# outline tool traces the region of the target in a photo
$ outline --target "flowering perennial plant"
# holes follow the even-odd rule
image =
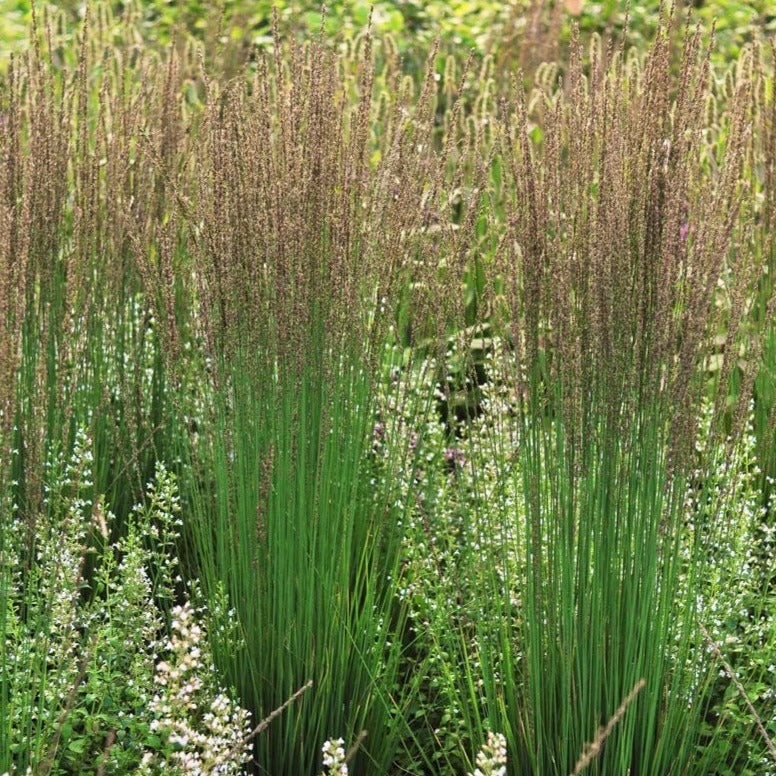
[[[252,750],[244,740],[249,716],[215,686],[209,648],[205,643],[204,610],[194,611],[189,604],[173,609],[172,638],[164,643],[165,620],[157,601],[174,599],[178,562],[171,550],[181,526],[176,478],[160,464],[147,488],[144,503],[134,508],[125,536],[101,550],[92,573],[86,567],[99,542],[107,542],[116,519],[93,486],[92,440],[83,432],[78,432],[71,453],[52,452],[45,471],[43,508],[31,547],[22,514],[5,503],[0,531],[0,773],[95,774],[118,776],[125,773],[236,774]]]
[[[476,770],[468,776],[505,776],[507,760],[506,740],[503,734],[497,733],[489,732],[486,744],[481,748],[476,757]]]
[[[168,658],[157,664],[155,678],[157,692],[151,700],[150,709],[154,718],[150,726],[152,731],[160,735],[165,745],[161,751],[145,753],[138,773],[150,775],[161,771],[188,776],[211,774],[222,776],[241,773],[241,767],[251,759],[252,747],[250,740],[250,715],[222,692],[212,695],[210,682],[205,677],[212,676],[213,670],[203,628],[197,620],[189,602],[172,610],[172,636],[165,648]]]
[[[345,760],[346,756],[344,745],[344,738],[328,739],[323,745],[322,750],[324,767],[328,769],[329,776],[347,776],[349,771]]]

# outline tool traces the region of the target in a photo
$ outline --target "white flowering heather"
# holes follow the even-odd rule
[[[503,734],[497,733],[489,732],[486,745],[485,743],[476,756],[476,767],[474,772],[469,774],[469,776],[505,776],[507,760],[506,740]]]
[[[345,761],[346,753],[344,747],[344,739],[340,738],[336,739],[329,739],[322,746],[323,766],[328,769],[328,776],[348,776],[348,767]]]
[[[187,603],[172,610],[172,636],[164,650],[166,659],[157,664],[155,679],[157,690],[149,705],[152,715],[151,730],[164,740],[160,751],[147,752],[144,756],[138,773],[151,775],[162,772],[184,776],[228,775],[241,773],[243,765],[252,758],[252,746],[247,740],[250,734],[250,715],[222,692],[213,693],[212,682],[206,680],[213,672],[212,662],[202,626],[197,621],[192,607]]]

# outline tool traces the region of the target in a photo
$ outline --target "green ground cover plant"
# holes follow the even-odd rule
[[[776,401],[774,326],[776,110],[773,49],[752,40],[733,64],[713,59],[714,41],[665,9],[645,48],[576,30],[560,42],[556,57],[507,76],[510,50],[463,58],[432,44],[417,62],[380,31],[380,8],[347,43],[332,47],[328,27],[301,38],[284,32],[282,13],[264,30],[273,43],[241,59],[184,34],[168,49],[145,44],[137,20],[96,5],[77,29],[34,13],[27,52],[10,60],[0,90],[0,774],[347,774],[720,774],[776,774],[776,635],[773,562]]]

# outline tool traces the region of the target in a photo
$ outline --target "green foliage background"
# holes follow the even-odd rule
[[[513,41],[531,11],[541,5],[546,13],[551,11],[554,1],[520,0],[501,2],[494,0],[381,0],[371,3],[366,0],[335,0],[327,3],[327,33],[353,36],[365,27],[373,4],[373,25],[377,33],[395,35],[399,49],[406,53],[411,49],[425,49],[433,38],[441,37],[443,46],[463,52],[471,48],[481,54]],[[283,29],[318,29],[321,23],[320,3],[313,0],[225,0],[215,3],[197,0],[121,0],[117,2],[91,2],[92,9],[109,7],[117,17],[130,9],[138,15],[142,38],[165,46],[176,29],[184,29],[195,36],[245,46],[270,43],[273,8],[277,8]],[[716,24],[718,60],[728,60],[737,57],[743,44],[760,35],[776,34],[776,9],[769,0],[694,0],[689,4],[693,15],[704,25]],[[583,1],[581,14],[577,17],[565,13],[561,34],[566,38],[575,19],[584,33],[616,31],[623,27],[627,5],[626,0],[605,0],[598,2]],[[11,52],[21,50],[26,42],[31,14],[31,0],[0,0],[0,67],[4,67]],[[657,25],[659,0],[630,3],[630,36],[633,43],[646,45]],[[69,28],[83,15],[86,4],[80,0],[64,0],[56,3],[40,3],[36,6],[61,14]]]

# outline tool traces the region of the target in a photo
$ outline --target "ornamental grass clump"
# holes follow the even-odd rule
[[[40,506],[42,465],[52,444],[72,451],[76,427],[87,428],[95,446],[94,477],[99,491],[109,496],[120,526],[153,473],[155,456],[171,458],[164,450],[169,439],[168,376],[162,372],[161,351],[175,348],[161,336],[171,328],[161,326],[186,306],[186,296],[180,283],[166,273],[168,296],[143,292],[151,287],[151,268],[156,274],[156,286],[162,274],[145,233],[147,218],[163,219],[169,197],[164,185],[181,156],[180,118],[185,112],[179,93],[188,71],[145,51],[122,52],[113,48],[114,38],[89,13],[65,63],[57,60],[62,35],[47,20],[40,26],[34,13],[29,50],[11,63],[0,84],[0,368],[0,433],[19,505],[33,522]],[[174,310],[155,303],[162,298],[180,302]],[[15,458],[6,455],[12,448],[19,451]],[[150,155],[157,165],[145,163]]]
[[[708,55],[701,50],[699,33],[687,33],[679,75],[672,76],[668,34],[662,30],[643,64],[619,51],[593,49],[587,77],[583,75],[581,51],[574,53],[563,91],[548,96],[542,142],[533,146],[527,138],[526,110],[518,101],[504,154],[512,168],[515,198],[508,206],[508,302],[516,369],[522,489],[526,495],[521,554],[528,562],[518,577],[526,610],[515,625],[514,656],[519,686],[511,730],[521,730],[523,765],[543,773],[569,773],[578,750],[640,678],[647,684],[589,768],[600,773],[626,768],[639,773],[679,772],[698,765],[701,740],[713,752],[715,739],[702,736],[706,687],[692,669],[702,648],[697,622],[709,616],[697,599],[707,570],[707,543],[684,499],[689,471],[700,469],[698,488],[707,495],[717,461],[695,449],[700,401],[708,387],[706,367],[715,343],[723,352],[714,390],[716,397],[711,448],[742,432],[759,351],[755,337],[741,338],[741,315],[751,304],[763,263],[742,242],[738,216],[747,193],[743,165],[750,141],[748,120],[754,84],[745,78],[737,82],[724,121],[724,144],[711,150],[704,141],[703,109],[709,90]],[[740,391],[726,431],[724,412],[735,355],[744,347],[748,362],[740,366]],[[725,511],[706,516],[724,534]]]
[[[224,84],[205,77],[197,178],[190,202],[181,209],[198,289],[196,327],[211,367],[205,392],[210,432],[193,441],[187,456],[192,465],[193,567],[207,597],[220,586],[233,604],[245,639],[242,649],[215,649],[215,660],[236,685],[244,702],[259,715],[274,707],[310,678],[315,688],[255,746],[258,765],[275,773],[313,771],[316,757],[309,744],[338,729],[352,738],[364,728],[370,736],[354,757],[353,769],[389,770],[409,734],[402,677],[405,606],[394,596],[400,572],[402,519],[408,507],[371,474],[378,394],[387,366],[402,364],[393,318],[402,300],[409,300],[415,341],[431,337],[453,317],[451,296],[437,298],[432,294],[443,261],[450,275],[464,266],[474,227],[467,211],[479,203],[476,190],[458,199],[461,223],[451,225],[452,196],[435,128],[433,54],[419,94],[394,72],[375,73],[370,33],[364,35],[355,64],[314,41],[302,47],[275,40],[275,57],[258,61],[256,71]],[[379,101],[374,100],[377,81],[387,85]]]
[[[488,566],[493,595],[479,600],[486,612],[459,629],[456,648],[443,629],[430,628],[432,639],[444,638],[449,715],[468,709],[466,737],[481,738],[486,724],[506,732],[515,773],[568,774],[588,742],[639,681],[646,683],[588,767],[590,773],[706,773],[724,753],[734,771],[747,757],[727,744],[725,727],[708,721],[716,663],[707,650],[698,624],[714,615],[703,605],[719,574],[720,552],[733,551],[741,534],[754,536],[759,510],[736,495],[739,474],[727,468],[720,486],[718,451],[732,452],[748,422],[751,390],[760,362],[763,331],[743,324],[762,292],[767,260],[748,243],[749,218],[763,207],[751,192],[762,185],[751,168],[753,95],[763,88],[762,72],[739,70],[721,107],[713,142],[708,141],[704,108],[719,87],[710,80],[709,56],[698,31],[686,31],[679,70],[673,69],[668,17],[646,57],[594,40],[588,59],[576,42],[561,82],[539,81],[535,92],[526,95],[518,85],[504,97],[494,132],[500,188],[492,190],[495,214],[503,212],[503,234],[490,258],[486,305],[501,342],[492,380],[508,389],[501,415],[482,425],[483,446],[493,451],[498,481],[513,481],[510,491],[521,498],[480,503],[483,519],[496,512],[508,538]],[[454,567],[482,575],[476,542],[461,542]],[[704,447],[697,445],[704,397],[712,397]],[[488,485],[476,472],[462,486],[474,493]],[[500,622],[495,641],[489,627]],[[453,619],[459,606],[447,603]]]
[[[90,11],[74,58],[45,22],[33,30],[30,52],[0,82],[0,666],[0,771],[45,773],[220,772],[317,773],[323,740],[328,769],[355,773],[516,773],[749,774],[762,769],[771,749],[754,728],[773,732],[773,513],[773,258],[774,80],[762,52],[747,50],[729,72],[714,71],[700,34],[687,29],[677,60],[669,15],[646,56],[593,36],[589,53],[574,38],[567,61],[537,66],[532,88],[499,77],[498,57],[440,64],[433,48],[420,81],[404,75],[392,43],[377,47],[369,29],[338,51],[319,38],[284,45],[276,31],[271,55],[258,51],[229,77],[181,37],[165,56],[147,51]]]

